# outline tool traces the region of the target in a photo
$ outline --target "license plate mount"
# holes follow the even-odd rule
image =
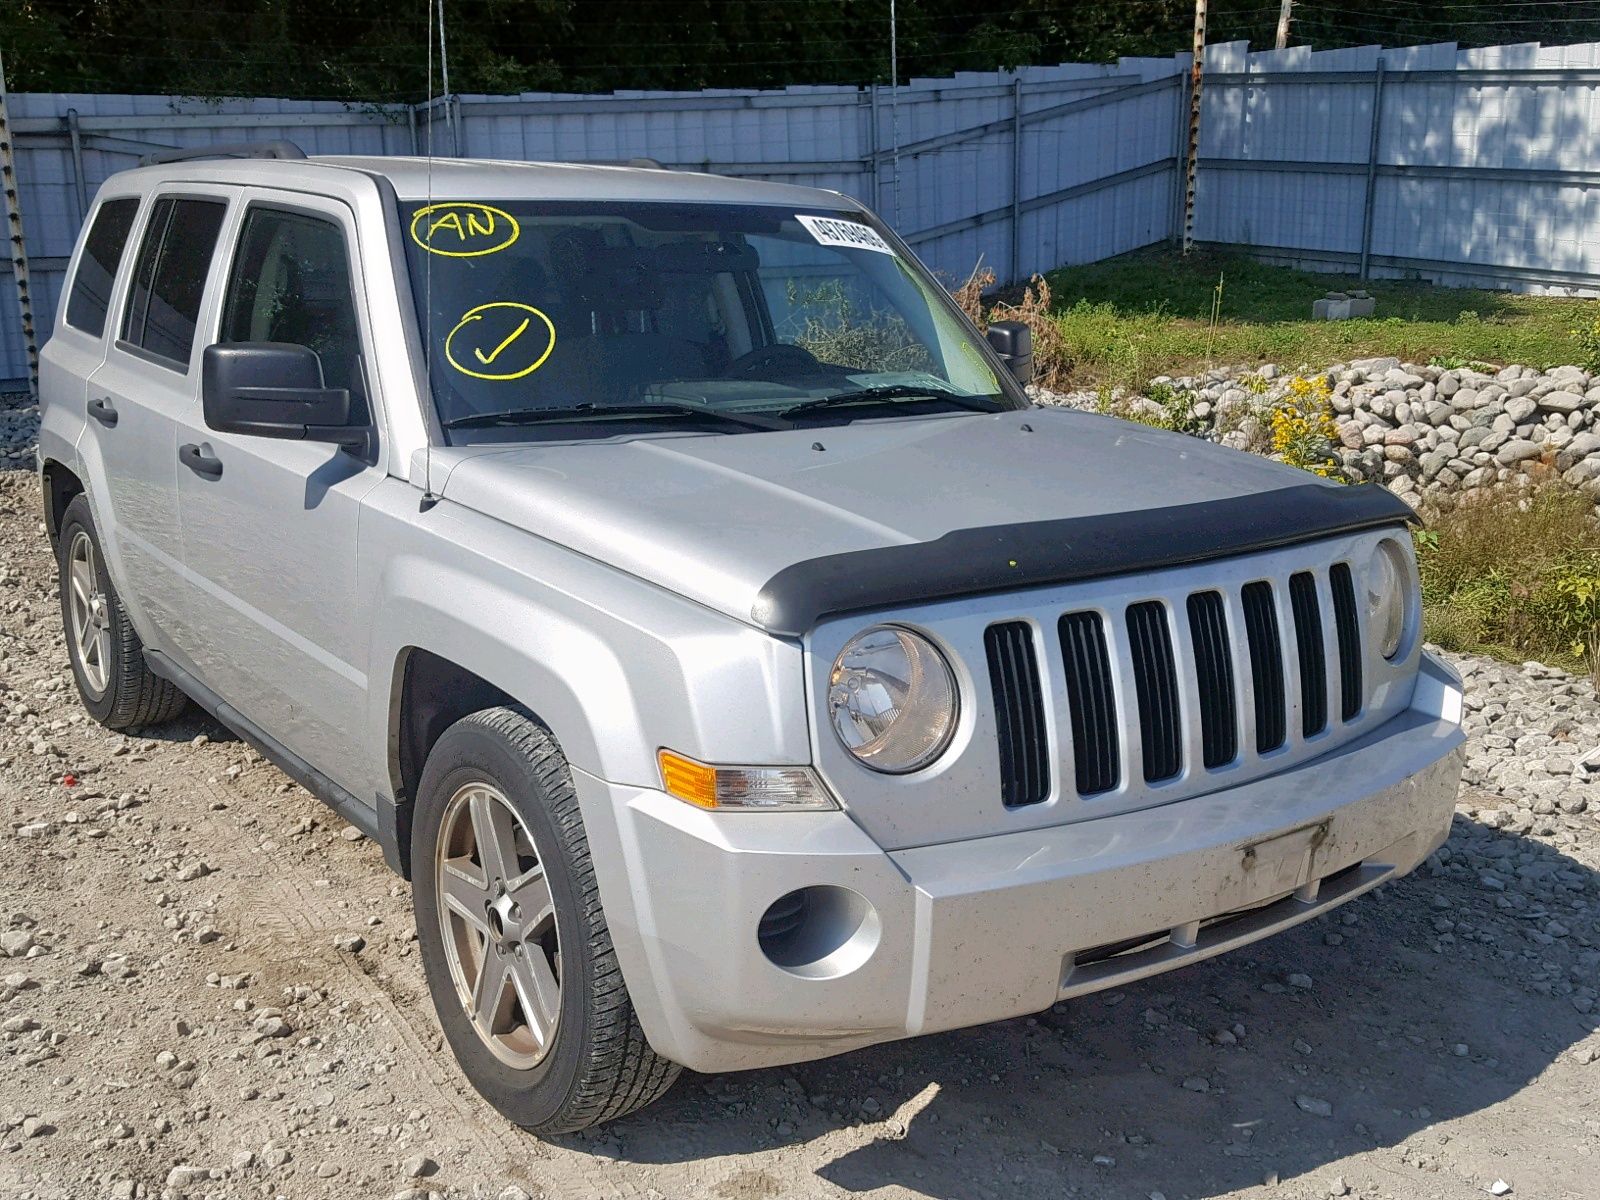
[[[1223,887],[1218,912],[1230,912],[1254,906],[1295,891],[1311,882],[1315,875],[1319,851],[1331,836],[1331,822],[1324,820],[1241,847],[1236,870]]]

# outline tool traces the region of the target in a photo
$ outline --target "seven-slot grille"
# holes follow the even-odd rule
[[[1036,646],[1036,627],[1021,620],[989,625],[984,637],[994,698],[1004,805],[1012,808],[1044,801],[1052,793],[1052,760],[1039,654],[1057,652],[1063,669],[1075,791],[1084,798],[1112,791],[1123,783],[1119,712],[1130,704],[1136,709],[1140,753],[1128,769],[1142,774],[1145,785],[1181,777],[1189,751],[1186,730],[1198,723],[1200,766],[1211,771],[1238,761],[1246,734],[1240,714],[1253,715],[1251,749],[1262,756],[1285,747],[1289,733],[1291,678],[1297,679],[1298,734],[1312,739],[1330,728],[1329,677],[1337,679],[1339,719],[1348,723],[1362,712],[1361,643],[1351,571],[1341,562],[1327,571],[1325,592],[1313,571],[1294,572],[1286,583],[1259,580],[1246,583],[1231,596],[1217,589],[1195,591],[1179,600],[1147,599],[1110,613],[1090,609],[1065,613],[1057,622],[1055,648]],[[1126,684],[1114,675],[1117,644],[1124,645],[1131,674]],[[1325,597],[1332,597],[1332,638],[1324,633]],[[1189,634],[1181,649],[1174,643],[1180,620]],[[1248,692],[1240,688],[1241,671],[1249,680]]]

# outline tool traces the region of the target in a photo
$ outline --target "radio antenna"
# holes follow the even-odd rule
[[[427,10],[424,23],[427,42],[427,73],[426,92],[429,110],[425,141],[426,167],[426,209],[431,209],[433,202],[433,151],[435,116],[432,105],[433,93],[433,0],[424,0]],[[431,251],[425,254],[424,270],[425,284],[423,329],[425,374],[424,391],[425,413],[431,413],[437,419],[437,409],[433,394],[432,354],[432,323],[433,319],[432,282],[433,255]],[[426,512],[437,504],[440,498],[433,490],[431,484],[431,457],[433,420],[425,420],[425,489],[420,504],[420,511]],[[439,29],[441,40],[443,35],[443,0],[438,0]]]

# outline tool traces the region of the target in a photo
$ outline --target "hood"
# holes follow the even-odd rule
[[[753,615],[764,586],[788,568],[835,556],[933,542],[951,533],[1204,504],[1315,482],[1304,472],[1196,439],[1097,415],[1056,408],[866,421],[833,427],[734,435],[680,434],[508,448],[474,447],[434,453],[435,478],[446,468],[443,497],[670,589],[747,623],[768,624]]]

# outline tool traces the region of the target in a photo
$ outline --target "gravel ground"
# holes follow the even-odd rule
[[[587,1135],[541,1142],[506,1124],[474,1096],[440,1042],[421,976],[407,887],[385,871],[378,848],[197,712],[145,739],[110,734],[85,719],[70,682],[33,475],[0,471],[0,948],[0,1192],[8,1198],[189,1197],[718,1197],[1028,1198],[1351,1197],[1594,1197],[1600,1130],[1600,1037],[1595,1036],[1600,791],[1578,759],[1600,741],[1600,712],[1592,686],[1556,672],[1466,659],[1473,752],[1450,846],[1424,869],[1323,919],[1223,959],[1020,1020],[890,1045],[795,1068],[716,1078],[687,1075],[660,1104]]]

